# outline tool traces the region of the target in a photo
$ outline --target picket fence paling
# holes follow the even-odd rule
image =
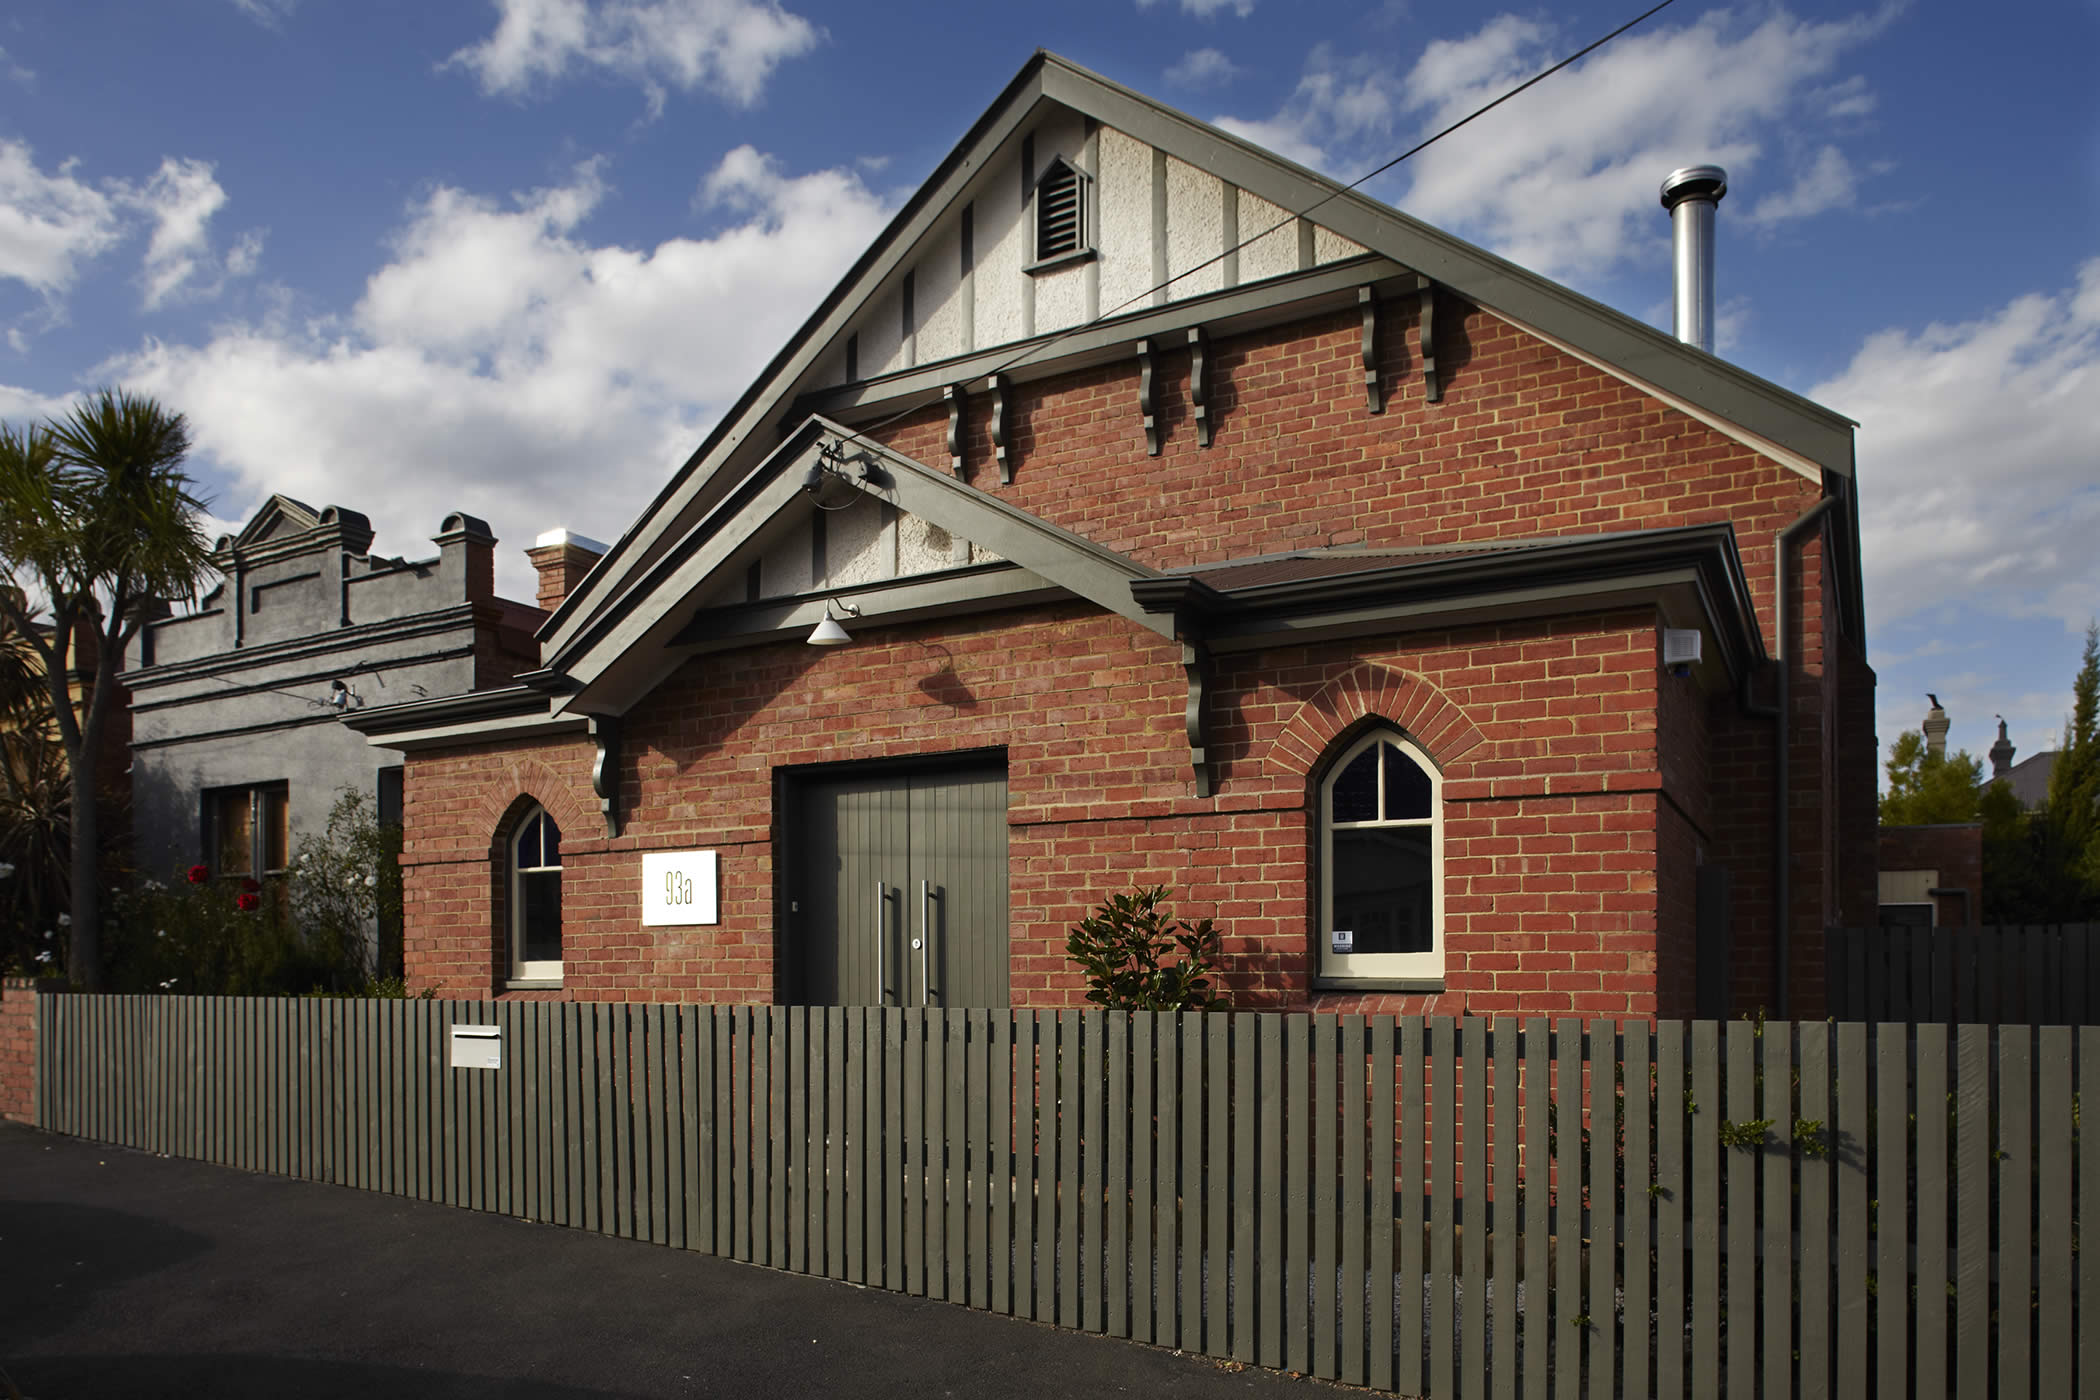
[[[1825,936],[1825,963],[1829,1012],[1839,1020],[1981,1024],[2079,1025],[2100,1023],[2100,924],[1970,928],[1913,928],[1831,929]]]
[[[57,996],[39,1002],[37,1110],[43,1127],[151,1151],[529,1217],[1407,1393],[1462,1397],[2100,1395],[2100,1320],[2081,1311],[2100,1286],[2100,1250],[2079,1247],[2080,1205],[2100,1199],[2100,1136],[2075,1126],[2081,1086],[2100,1081],[2100,1030],[1660,1023],[1146,1013]],[[498,1071],[449,1068],[453,1024],[501,1027]]]

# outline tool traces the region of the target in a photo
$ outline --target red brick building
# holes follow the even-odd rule
[[[1068,928],[1109,893],[1165,882],[1178,912],[1220,920],[1235,1003],[1340,1010],[1677,1016],[1760,1005],[1818,1014],[1823,927],[1871,921],[1875,899],[1872,674],[1864,662],[1850,422],[1707,354],[1052,56],[1035,57],[618,542],[572,587],[579,560],[549,551],[541,668],[508,690],[365,711],[350,723],[406,756],[407,975],[448,995],[1066,1006],[1084,992],[1063,951]],[[845,644],[806,644],[828,618]]]

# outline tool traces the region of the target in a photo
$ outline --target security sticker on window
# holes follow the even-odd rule
[[[1339,929],[1331,931],[1331,951],[1335,954],[1348,954],[1353,952],[1353,930]]]

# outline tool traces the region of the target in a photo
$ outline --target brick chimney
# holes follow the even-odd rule
[[[542,534],[526,552],[538,575],[537,606],[548,611],[556,610],[609,548],[603,543],[565,529],[555,529]]]

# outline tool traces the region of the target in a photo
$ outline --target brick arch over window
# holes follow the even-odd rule
[[[1452,767],[1485,739],[1461,708],[1426,678],[1366,662],[1336,676],[1300,706],[1271,747],[1267,761],[1274,770],[1309,778],[1340,735],[1368,721],[1382,721],[1396,726],[1417,741],[1448,778],[1456,775]]]
[[[595,806],[577,797],[572,782],[544,763],[527,757],[512,762],[501,781],[489,783],[472,829],[486,833],[491,859],[502,858],[504,844],[521,814],[535,804],[545,808],[561,831],[565,846],[590,839],[603,829],[594,829]]]

